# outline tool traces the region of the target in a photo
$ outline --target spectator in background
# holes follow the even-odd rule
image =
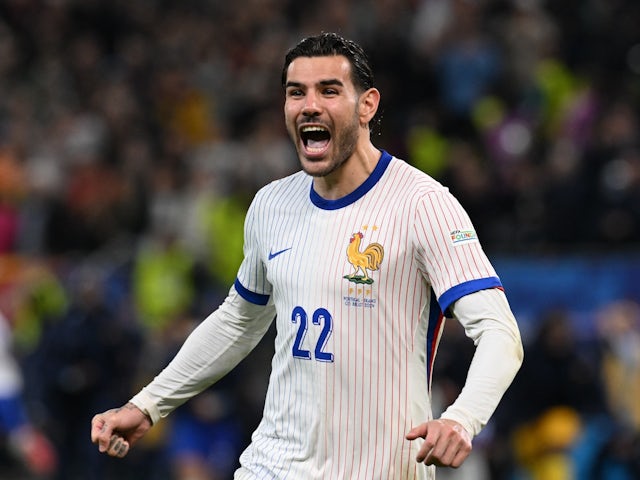
[[[438,81],[442,112],[448,132],[468,132],[471,114],[475,104],[480,98],[494,90],[500,77],[501,69],[503,68],[501,54],[492,37],[487,33],[483,23],[485,8],[482,2],[472,2],[464,0],[454,0],[451,27],[445,35],[435,59],[435,70]]]
[[[44,332],[30,362],[30,381],[38,383],[38,391],[32,399],[45,407],[44,428],[55,446],[59,462],[54,478],[61,480],[77,478],[107,479],[111,471],[100,457],[96,456],[78,429],[91,417],[90,412],[101,405],[103,401],[117,401],[128,396],[132,388],[136,369],[131,367],[138,364],[141,342],[140,334],[135,326],[123,323],[105,301],[103,272],[91,265],[84,265],[74,272],[71,278],[70,290],[72,294],[69,305],[57,321],[51,323]]]
[[[595,478],[605,480],[632,480],[640,477],[640,386],[640,307],[636,301],[621,300],[605,304],[597,314],[598,335],[601,342],[600,374],[599,379],[604,386],[607,414],[588,425],[585,431],[583,440],[576,450],[576,478]]]
[[[596,243],[622,246],[635,245],[640,237],[640,162],[640,118],[636,109],[618,96],[609,101],[599,98],[599,115],[594,128],[593,140],[583,159],[588,176],[587,180],[592,194],[590,204],[592,232],[592,237]]]
[[[56,471],[57,463],[56,453],[48,438],[44,435],[40,428],[33,423],[26,408],[23,395],[23,376],[19,365],[12,352],[13,346],[10,324],[0,311],[0,458],[7,453],[18,463],[16,474],[25,475],[32,475],[45,478],[50,476]]]
[[[224,382],[214,389],[210,389],[190,401],[171,419],[170,434],[166,440],[169,465],[176,480],[222,480],[231,478],[237,467],[237,459],[246,443],[240,420],[241,414],[233,395],[234,390],[224,386]]]
[[[609,408],[619,424],[627,426],[636,433],[640,433],[640,404],[637,400],[640,396],[640,308],[635,301],[619,301],[605,305],[598,314],[598,330],[603,349],[602,355],[602,375]]]
[[[575,332],[569,312],[561,308],[550,309],[546,316],[542,318],[534,336],[526,346],[527,355],[523,363],[522,372],[507,395],[508,408],[502,410],[497,422],[498,435],[505,435],[507,440],[497,438],[497,445],[513,445],[513,456],[503,456],[505,452],[493,451],[494,469],[500,473],[491,478],[502,478],[513,468],[522,470],[522,474],[538,480],[582,478],[574,477],[575,467],[572,456],[572,450],[579,439],[583,428],[590,420],[606,411],[601,385],[598,374],[598,364],[594,360],[594,350],[582,348]],[[501,461],[511,462],[514,457],[517,465],[500,465]]]

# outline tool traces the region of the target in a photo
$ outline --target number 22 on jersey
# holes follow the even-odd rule
[[[319,308],[313,312],[311,320],[311,327],[321,329],[317,340],[315,346],[306,344],[305,342],[309,325],[309,320],[308,315],[304,308],[297,306],[293,309],[291,316],[292,323],[298,325],[296,337],[292,349],[292,353],[294,358],[304,359],[309,360],[313,359],[317,361],[330,363],[334,361],[334,357],[333,353],[327,352],[325,348],[332,332],[332,316],[325,308]],[[313,354],[308,348],[313,346]]]

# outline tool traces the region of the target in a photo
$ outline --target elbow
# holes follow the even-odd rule
[[[516,357],[518,361],[518,369],[521,367],[524,360],[524,348],[522,343],[521,340],[518,344],[517,348]]]
[[[516,372],[520,370],[524,360],[524,347],[521,339],[519,335],[514,339],[513,350],[513,357],[515,361]]]
[[[507,356],[503,358],[509,361],[504,365],[509,364],[514,374],[520,370],[524,360],[524,347],[518,330],[496,330],[489,334],[484,334],[487,338],[487,344],[491,344],[493,348],[497,348],[506,353],[508,352]]]

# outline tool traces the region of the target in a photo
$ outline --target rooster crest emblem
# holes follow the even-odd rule
[[[372,242],[361,252],[360,247],[363,235],[360,231],[351,236],[346,252],[349,263],[354,267],[354,271],[350,274],[344,275],[345,279],[358,284],[371,284],[375,281],[369,276],[369,272],[378,270],[381,263],[384,257],[384,248],[378,243]]]

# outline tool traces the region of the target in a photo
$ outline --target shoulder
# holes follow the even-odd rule
[[[258,190],[253,199],[249,208],[247,216],[250,218],[260,217],[265,218],[272,218],[272,217],[297,206],[304,205],[309,196],[312,180],[306,173],[300,171],[293,174],[271,182]]]
[[[456,230],[467,230],[470,226],[471,222],[466,211],[457,198],[450,192],[449,188],[424,172],[402,160],[394,157],[389,167],[385,185],[386,190],[394,192],[388,198],[390,203],[395,205],[399,215],[406,216],[414,226],[431,230],[436,227],[445,229],[447,234]]]
[[[388,183],[395,185],[397,190],[403,192],[404,195],[412,196],[418,198],[434,194],[452,195],[447,187],[426,173],[413,166],[404,160],[394,156],[389,165],[387,179]]]
[[[298,195],[304,194],[308,195],[311,184],[311,180],[309,176],[301,170],[290,175],[273,181],[259,189],[254,198],[254,203],[259,202],[272,202],[280,200],[290,200],[294,198]]]

